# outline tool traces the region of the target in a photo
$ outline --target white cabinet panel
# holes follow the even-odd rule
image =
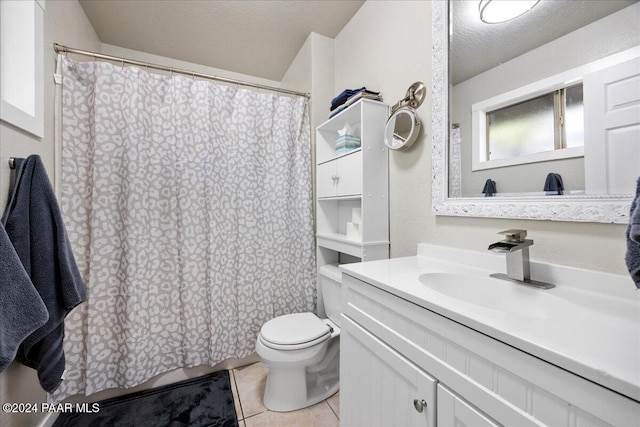
[[[362,194],[363,184],[363,178],[362,151],[357,151],[318,165],[317,168],[317,198],[349,196],[359,195]]]
[[[478,410],[454,394],[445,387],[439,384],[437,388],[437,422],[438,427],[498,427],[500,425],[483,414]]]
[[[363,184],[363,173],[362,150],[337,159],[336,171],[337,181],[337,196],[346,196],[362,194]]]
[[[395,426],[426,426],[435,427],[436,380],[349,319],[343,316],[341,334],[341,426],[365,426],[369,427],[380,426],[388,427]],[[414,401],[418,401],[417,406],[423,408],[421,412],[417,409]]]
[[[318,198],[331,197],[336,196],[336,182],[335,178],[336,174],[336,168],[335,161],[330,161],[317,166],[316,179],[316,190]]]

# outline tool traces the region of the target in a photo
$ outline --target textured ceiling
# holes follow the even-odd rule
[[[109,44],[259,77],[280,81],[311,31],[334,38],[359,9],[364,0],[272,0],[266,1],[233,0],[79,0],[101,42]]]
[[[630,5],[637,1],[605,0],[542,0],[531,10],[518,18],[499,24],[486,24],[480,21],[478,10],[479,0],[454,0],[452,11],[454,25],[451,46],[451,76],[452,84],[456,84],[527,52]]]

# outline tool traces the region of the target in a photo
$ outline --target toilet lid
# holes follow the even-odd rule
[[[280,345],[294,345],[314,341],[326,335],[328,337],[331,332],[330,327],[324,322],[312,313],[296,313],[277,317],[265,323],[261,329],[261,335],[263,339],[269,342]]]

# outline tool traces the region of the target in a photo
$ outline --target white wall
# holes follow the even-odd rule
[[[32,154],[40,154],[52,181],[54,176],[53,120],[54,94],[53,74],[55,67],[55,55],[52,44],[56,42],[79,48],[96,51],[100,50],[100,42],[97,36],[77,0],[48,0],[45,5],[44,22],[44,136],[41,140],[4,122],[0,122],[0,212],[4,211],[8,197],[10,174],[7,159],[11,157],[25,157]],[[46,394],[39,385],[35,371],[15,362],[0,374],[0,402],[46,402]],[[42,414],[8,414],[0,411],[0,425],[15,427],[35,425],[42,418]]]
[[[334,40],[316,33],[311,33],[292,62],[280,83],[283,88],[305,92],[312,94],[309,105],[310,109],[310,119],[312,143],[312,155],[315,165],[315,134],[314,129],[328,119],[330,101],[333,97],[334,83],[333,69],[334,53],[333,46]]]
[[[424,126],[422,135],[409,151],[390,153],[390,212],[391,252],[393,257],[415,255],[417,243],[424,242],[485,252],[490,243],[500,239],[496,232],[510,228],[523,228],[529,230],[529,236],[536,241],[531,250],[531,257],[535,260],[617,273],[626,274],[624,255],[626,250],[623,225],[600,224],[451,217],[436,217],[431,214],[431,132],[431,99],[430,94],[418,111]],[[393,103],[403,97],[409,85],[419,79],[431,88],[431,1],[386,1],[378,0],[366,2],[335,40],[335,93],[347,87],[359,87],[363,85],[383,92],[386,101]]]
[[[311,141],[312,164],[315,165],[315,128],[328,119],[330,102],[333,96],[334,84],[334,58],[333,39],[315,33],[311,33],[290,65],[281,82],[283,88],[312,93],[309,105],[310,111]],[[316,283],[318,295],[317,314],[322,317],[325,315],[320,280]],[[315,166],[312,172],[314,186],[313,190],[315,195]],[[314,219],[315,217],[315,203],[314,205]]]
[[[479,195],[487,178],[496,180],[499,192],[542,191],[545,178],[548,172],[556,172],[562,175],[566,190],[580,189],[584,190],[584,159],[562,160],[471,172],[471,105],[509,91],[631,48],[640,45],[640,31],[637,26],[640,16],[640,2],[628,7],[487,71],[458,84],[452,88],[452,122],[460,123],[462,143],[462,195]]]
[[[311,129],[314,129],[328,119],[330,101],[333,97],[334,83],[333,71],[334,51],[333,46],[334,40],[316,33],[311,33],[292,62],[280,83],[281,87],[313,94],[310,100],[310,115]]]

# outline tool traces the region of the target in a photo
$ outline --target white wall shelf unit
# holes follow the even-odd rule
[[[388,106],[380,102],[362,99],[316,128],[316,180],[317,250],[318,280],[322,279],[321,269],[326,265],[344,263],[346,259],[342,254],[365,261],[389,258],[388,157],[388,150],[384,143],[384,128],[388,114]],[[360,147],[349,151],[336,154],[336,140],[340,131],[346,129],[348,134],[360,138]]]

